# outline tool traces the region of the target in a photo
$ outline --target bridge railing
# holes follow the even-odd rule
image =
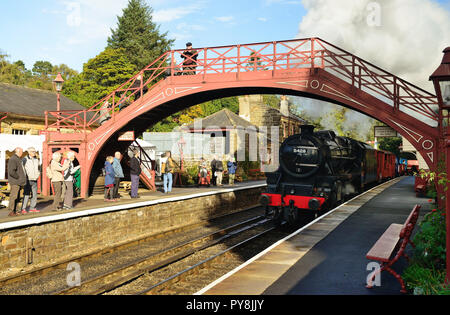
[[[187,54],[185,50],[176,50],[168,51],[112,92],[90,108],[84,111],[70,111],[48,112],[46,116],[56,119],[56,123],[50,124],[46,121],[46,128],[70,128],[81,132],[91,130],[111,120],[124,108],[138,100],[142,100],[147,91],[155,88],[158,82],[168,77],[183,75],[203,76],[204,80],[213,75],[234,74],[239,78],[239,74],[257,71],[272,71],[273,75],[277,71],[306,68],[321,68],[352,85],[355,90],[359,89],[371,94],[386,103],[392,106],[394,111],[403,111],[407,112],[431,125],[437,125],[438,118],[436,97],[430,93],[393,75],[370,63],[344,50],[318,38],[291,40],[240,45],[213,47],[196,49],[193,55]],[[193,61],[196,65],[186,65],[186,61]]]

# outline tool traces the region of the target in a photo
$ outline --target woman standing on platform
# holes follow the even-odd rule
[[[116,201],[115,197],[114,196],[114,189],[115,175],[114,170],[112,164],[114,162],[114,158],[112,156],[108,156],[106,159],[105,164],[105,184],[104,201],[107,202],[112,202]]]
[[[54,192],[54,200],[52,206],[52,211],[59,211],[63,209],[60,205],[62,199],[62,190],[64,179],[63,172],[67,170],[70,166],[69,160],[67,158],[62,166],[60,163],[62,156],[60,153],[56,152],[52,156],[52,160],[50,166],[51,178],[51,182],[53,186]]]

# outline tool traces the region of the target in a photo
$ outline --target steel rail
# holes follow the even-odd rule
[[[237,232],[244,231],[255,226],[255,224],[260,224],[268,221],[262,216],[257,216],[252,218],[220,230],[163,250],[141,257],[137,260],[129,262],[118,267],[96,276],[83,281],[79,287],[74,287],[52,292],[53,295],[72,295],[76,294],[91,295],[96,295],[104,293],[133,280],[149,272],[157,270],[194,254],[199,251],[217,244],[231,237]]]
[[[206,225],[204,221],[182,227],[151,235],[132,240],[128,240],[122,243],[111,246],[100,250],[96,250],[89,252],[45,266],[15,275],[10,276],[0,279],[0,288],[10,284],[26,282],[28,280],[48,274],[54,270],[65,269],[69,263],[74,262],[80,263],[106,254],[120,251],[128,248],[134,246],[173,235],[186,232]],[[227,214],[207,219],[210,220],[216,220],[234,216],[261,207],[257,204],[256,206],[245,208],[231,214]]]
[[[274,226],[266,229],[265,230],[242,241],[208,258],[203,260],[195,265],[185,269],[170,277],[154,285],[149,288],[142,291],[136,293],[136,295],[151,295],[156,293],[160,293],[165,290],[169,288],[169,286],[179,282],[184,278],[190,275],[197,273],[198,270],[205,268],[223,259],[234,250],[241,248],[245,246],[267,234],[277,229],[278,228]]]

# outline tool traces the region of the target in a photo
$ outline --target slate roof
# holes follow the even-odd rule
[[[224,129],[227,127],[241,127],[245,128],[250,127],[257,127],[252,124],[246,120],[242,118],[228,109],[224,109],[207,117],[201,120],[202,128],[218,127]],[[195,123],[186,126],[190,129],[194,129]]]
[[[0,111],[15,114],[40,117],[45,117],[45,111],[56,111],[57,96],[55,92],[40,90],[4,83],[0,83]],[[61,95],[61,110],[82,110],[86,109],[81,105]]]

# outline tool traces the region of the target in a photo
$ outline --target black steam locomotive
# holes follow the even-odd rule
[[[300,134],[294,135],[285,140],[280,149],[280,167],[275,173],[267,173],[267,191],[261,195],[261,204],[266,207],[266,213],[281,221],[286,220],[292,225],[296,224],[303,215],[311,214],[315,216],[336,206],[348,196],[362,191],[365,186],[387,178],[395,176],[396,158],[392,153],[377,150],[366,144],[347,137],[339,137],[332,131],[322,131],[314,132],[314,126],[303,126]]]

